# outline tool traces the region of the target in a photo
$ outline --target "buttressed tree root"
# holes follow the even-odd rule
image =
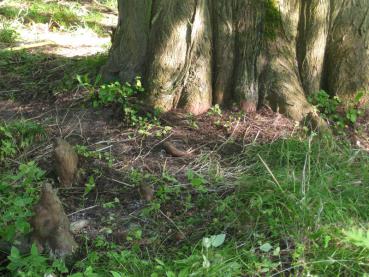
[[[52,255],[58,257],[64,257],[73,253],[77,247],[77,245],[70,231],[70,223],[65,213],[62,205],[58,197],[50,184],[45,184],[42,189],[40,199],[34,209],[34,215],[31,219],[30,222],[33,229],[31,237],[33,241],[36,245],[41,253],[49,250]]]
[[[337,95],[344,99],[353,97],[358,90],[367,90],[369,81],[369,54],[368,50],[369,37],[368,0],[210,0],[159,0],[153,1],[119,0],[119,23],[108,61],[102,70],[105,79],[117,79],[123,82],[132,80],[136,76],[142,76],[152,105],[164,111],[179,108],[196,115],[204,112],[213,104],[226,104],[235,101],[244,112],[253,113],[257,107],[265,105],[297,121],[302,121],[309,115],[318,126],[323,122],[316,118],[315,110],[308,101],[308,96],[322,89],[333,95]]]

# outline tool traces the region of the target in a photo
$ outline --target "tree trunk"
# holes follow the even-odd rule
[[[118,79],[122,81],[130,81],[136,76],[142,76],[152,105],[165,111],[179,107],[195,114],[202,114],[213,104],[224,104],[233,101],[245,104],[249,112],[262,105],[266,105],[299,121],[313,111],[305,96],[323,89],[334,95],[351,97],[359,90],[366,90],[369,82],[369,0],[119,0],[119,11],[120,19],[108,62],[103,68],[103,78],[108,79]]]

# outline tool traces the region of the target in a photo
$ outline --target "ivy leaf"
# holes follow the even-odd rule
[[[210,241],[211,239],[211,245],[214,247],[218,247],[222,245],[224,243],[226,235],[224,234],[218,234],[220,235],[211,236]]]
[[[267,243],[263,244],[261,247],[260,245],[260,250],[266,253],[268,252],[273,248],[271,244],[270,243]]]

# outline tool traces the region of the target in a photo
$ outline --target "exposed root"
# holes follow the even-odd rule
[[[174,157],[187,157],[192,155],[193,154],[189,151],[186,151],[178,149],[174,144],[168,141],[165,141],[163,144],[163,146],[167,153]]]

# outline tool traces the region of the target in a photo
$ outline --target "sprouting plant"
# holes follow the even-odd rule
[[[96,184],[95,185],[95,180],[93,176],[90,176],[88,179],[88,180],[85,185],[85,187],[84,196],[85,196],[95,188]]]
[[[343,233],[345,237],[345,241],[350,243],[358,247],[361,247],[365,249],[369,250],[369,230],[367,230],[356,228],[352,228],[348,230],[344,230]]]
[[[4,43],[11,44],[15,42],[19,36],[18,32],[9,24],[5,23],[4,22],[1,26],[0,24],[0,42]]]
[[[354,99],[344,103],[342,101],[338,96],[331,97],[328,93],[322,90],[309,97],[309,101],[320,111],[322,117],[334,124],[337,128],[341,130],[348,125],[356,124],[358,118],[363,114],[363,109],[358,107],[361,100],[365,94],[365,92],[360,91],[355,95]]]
[[[189,124],[189,127],[192,129],[198,129],[199,127],[196,117],[191,113],[189,113],[187,117],[187,120]]]
[[[158,137],[165,135],[172,130],[170,126],[162,126],[158,118],[160,111],[156,110],[144,113],[140,111],[143,104],[141,99],[145,92],[139,77],[136,78],[133,84],[127,82],[124,84],[117,82],[99,85],[100,79],[99,77],[92,85],[87,75],[82,76],[77,76],[77,79],[81,85],[89,92],[89,98],[92,102],[92,107],[97,108],[108,106],[115,109],[121,115],[124,122],[128,127],[137,127],[139,134],[146,136],[153,134]]]
[[[111,167],[114,161],[114,159],[110,151],[104,151],[90,150],[87,146],[81,145],[76,145],[75,148],[76,151],[79,156],[89,159],[90,158],[98,159],[104,161],[108,163],[109,167]]]
[[[44,129],[40,124],[30,121],[22,120],[6,123],[0,123],[0,161],[6,157],[10,157],[21,151],[25,150],[32,145],[35,141],[40,141],[46,137],[46,133]]]
[[[38,198],[38,187],[44,176],[44,172],[36,166],[35,162],[30,162],[26,164],[21,164],[16,172],[14,173],[10,171],[4,173],[0,175],[0,200],[1,206],[0,210],[2,215],[0,221],[0,240],[12,242],[17,235],[22,234],[27,234],[31,229],[28,219],[32,214],[32,206]]]
[[[205,178],[201,175],[191,170],[188,170],[187,173],[187,178],[190,183],[197,191],[202,192],[207,192],[205,185],[207,182]]]
[[[63,273],[69,272],[63,260],[54,260],[50,266],[49,261],[47,257],[42,255],[39,252],[35,244],[33,244],[30,253],[27,255],[21,255],[20,251],[16,248],[12,247],[10,255],[8,258],[10,262],[7,268],[11,272],[16,276],[27,276],[34,277],[51,274],[56,272]]]
[[[219,105],[220,104],[217,104],[213,106],[209,109],[208,114],[208,115],[215,116],[220,116],[222,115],[222,111]]]

